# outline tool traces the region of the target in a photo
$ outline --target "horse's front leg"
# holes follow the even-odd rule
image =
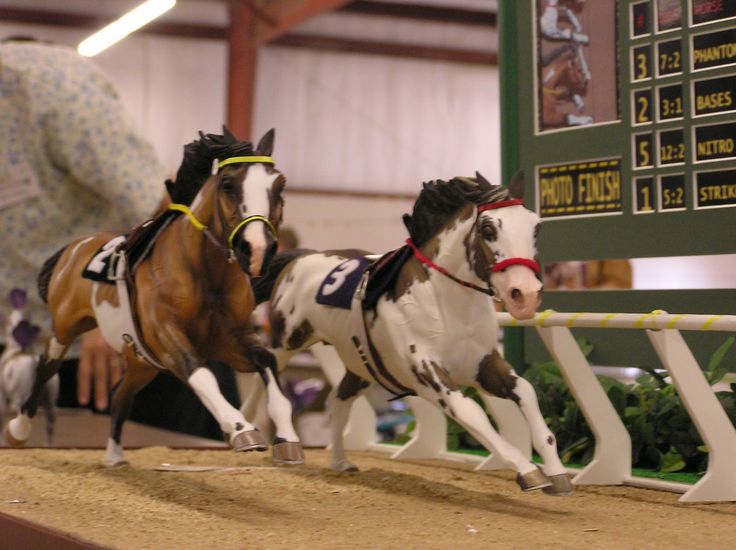
[[[550,486],[552,483],[540,469],[525,457],[521,451],[501,437],[494,429],[490,423],[483,408],[472,399],[464,396],[457,385],[450,377],[449,373],[441,366],[441,362],[426,355],[424,359],[412,361],[411,370],[416,379],[415,390],[419,396],[431,402],[464,427],[479,442],[517,472],[517,482],[525,492]]]
[[[239,410],[231,405],[222,394],[215,377],[202,358],[196,352],[184,331],[174,324],[170,322],[164,324],[158,334],[167,349],[168,353],[160,354],[165,367],[187,382],[200,400],[217,421],[221,429],[228,437],[229,444],[237,451],[265,451],[268,446],[266,440],[258,430],[246,420]]]
[[[277,360],[273,354],[259,343],[256,335],[252,332],[248,337],[246,355],[251,365],[256,368],[262,378],[266,388],[266,403],[268,415],[273,422],[275,427],[272,452],[274,463],[294,465],[304,463],[304,456],[300,440],[294,428],[292,418],[293,409],[290,401],[284,394],[278,376]]]
[[[558,455],[555,437],[549,429],[540,411],[535,390],[529,382],[515,373],[511,365],[501,357],[495,349],[491,354],[485,356],[479,366],[478,374],[476,378],[478,383],[477,388],[498,397],[510,399],[518,404],[531,429],[532,443],[535,449],[543,459],[544,465],[543,470],[552,482],[552,486],[544,489],[546,493],[560,496],[572,494],[573,488],[570,479]]]

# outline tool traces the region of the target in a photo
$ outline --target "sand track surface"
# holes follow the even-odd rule
[[[330,471],[327,451],[307,450],[305,467],[273,467],[268,453],[235,453],[229,450],[186,450],[152,447],[126,452],[131,465],[110,470],[102,465],[103,450],[60,450],[52,449],[0,450],[0,511],[51,527],[103,546],[122,549],[166,548],[189,549],[394,549],[501,548],[718,549],[733,548],[736,504],[679,505],[677,494],[624,487],[579,487],[572,497],[552,497],[538,493],[521,493],[510,472],[473,472],[470,465],[440,461],[396,461],[383,454],[349,453],[362,472],[355,474],[337,474]],[[191,471],[158,471],[165,468]]]

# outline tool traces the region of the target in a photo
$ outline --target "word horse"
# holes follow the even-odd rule
[[[271,299],[272,347],[281,368],[294,353],[322,340],[335,346],[348,371],[330,396],[332,416],[332,468],[341,471],[357,469],[346,459],[342,438],[352,402],[372,382],[377,382],[396,395],[417,395],[440,408],[518,473],[517,481],[524,490],[543,489],[554,494],[569,494],[573,489],[557,454],[555,441],[539,410],[534,389],[526,380],[517,376],[495,349],[499,327],[491,295],[500,298],[514,318],[532,318],[542,298],[535,241],[540,219],[522,205],[523,179],[518,175],[508,187],[493,186],[478,173],[475,177],[425,183],[410,215],[403,216],[410,235],[405,247],[371,265],[359,251],[291,251],[276,255],[266,275],[254,283],[257,301]],[[544,460],[544,472],[494,430],[481,406],[462,393],[460,385],[516,402],[531,425],[534,446]],[[351,303],[346,310],[335,306],[334,298],[343,292]],[[370,283],[393,269],[390,283],[375,287]],[[383,263],[384,267],[369,281],[366,275]]]
[[[39,277],[39,293],[47,301],[54,328],[37,370],[33,392],[6,430],[7,440],[21,445],[30,435],[30,419],[36,412],[39,394],[44,382],[58,370],[63,355],[76,337],[98,325],[111,347],[125,355],[128,366],[111,402],[111,429],[104,462],[114,465],[125,462],[120,440],[123,424],[129,414],[135,394],[155,377],[160,369],[167,369],[190,386],[217,421],[236,451],[266,450],[266,439],[222,396],[213,373],[205,366],[207,361],[222,361],[239,371],[260,373],[266,383],[270,403],[277,402],[276,410],[289,412],[275,435],[274,460],[282,462],[302,462],[301,447],[290,422],[290,405],[276,383],[274,358],[259,342],[248,320],[255,304],[248,274],[258,276],[275,248],[276,228],[281,221],[285,178],[275,167],[271,156],[274,138],[273,129],[264,136],[254,151],[251,143],[239,141],[225,129],[224,135],[208,135],[187,145],[175,182],[165,182],[173,202],[168,210],[135,231],[128,239],[111,233],[100,233],[77,239],[48,260]],[[126,262],[137,241],[145,249],[134,268]],[[140,232],[157,234],[153,240]]]

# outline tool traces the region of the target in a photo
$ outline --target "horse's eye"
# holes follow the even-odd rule
[[[229,193],[233,193],[235,187],[234,186],[234,182],[232,178],[228,177],[224,177],[221,182],[221,187],[224,192]]]
[[[480,225],[480,232],[483,238],[489,241],[495,241],[497,237],[497,231],[496,226],[492,223],[488,222]]]

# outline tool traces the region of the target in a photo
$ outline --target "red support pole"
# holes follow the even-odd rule
[[[230,3],[230,24],[228,34],[228,87],[227,110],[227,124],[230,130],[240,139],[251,139],[256,76],[257,46],[254,38],[255,22],[254,13],[246,0],[238,0]]]

